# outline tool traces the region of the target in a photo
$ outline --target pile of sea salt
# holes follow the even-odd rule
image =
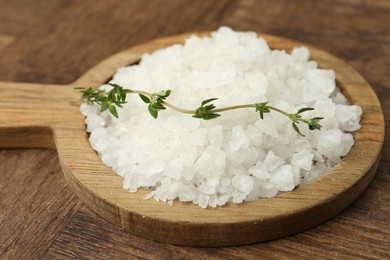
[[[316,116],[325,117],[321,122],[322,130],[311,131],[303,124],[298,125],[305,137],[300,136],[292,129],[290,119],[276,112],[266,113],[263,121],[254,110],[244,109],[225,112],[219,118],[208,121],[196,119],[169,109],[160,112],[157,121],[149,115],[146,106],[137,95],[127,94],[128,103],[119,112],[119,119],[113,117],[107,111],[100,113],[97,106],[81,105],[81,111],[86,117],[87,130],[90,134],[90,143],[100,156],[103,162],[124,178],[124,188],[134,193],[140,188],[150,188],[149,198],[170,203],[175,199],[191,202],[203,208],[221,206],[229,202],[238,203],[265,197],[272,197],[282,192],[290,191],[321,176],[347,154],[354,142],[351,132],[360,129],[361,107],[350,105],[335,85],[335,71],[319,69],[315,61],[309,61],[309,49],[302,47],[296,48],[289,54],[282,50],[270,50],[265,40],[256,36],[253,32],[236,32],[224,26],[209,37],[201,38],[192,35],[183,45],[176,45],[144,55],[139,64],[119,69],[111,81],[124,87],[155,92],[169,88],[173,91],[167,101],[180,107],[191,109],[197,108],[202,100],[218,97],[214,104],[218,107],[268,101],[272,105],[292,113],[303,107],[314,107],[314,111],[305,112],[303,116],[308,118]],[[109,85],[102,85],[101,89],[110,89]]]

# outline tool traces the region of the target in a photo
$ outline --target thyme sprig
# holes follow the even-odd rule
[[[269,101],[250,104],[239,105],[217,108],[212,102],[219,98],[213,98],[202,101],[199,107],[193,110],[183,109],[167,102],[166,98],[170,96],[172,90],[162,90],[158,92],[152,93],[140,90],[126,89],[119,85],[110,83],[109,85],[112,86],[112,90],[107,91],[90,87],[86,88],[77,88],[82,94],[83,99],[88,105],[99,104],[101,112],[108,110],[114,117],[118,118],[117,107],[122,108],[126,101],[126,95],[129,93],[138,94],[143,102],[148,104],[148,110],[152,117],[157,119],[160,111],[166,109],[167,107],[181,113],[189,114],[196,118],[207,120],[214,119],[221,116],[219,113],[231,110],[247,108],[254,108],[256,112],[259,112],[260,118],[263,119],[265,114],[274,111],[284,115],[290,119],[292,123],[292,127],[299,135],[304,136],[298,127],[299,122],[307,124],[310,130],[321,129],[320,121],[324,117],[303,118],[301,113],[314,110],[314,108],[308,107],[299,109],[296,113],[289,113],[276,107],[268,105]]]

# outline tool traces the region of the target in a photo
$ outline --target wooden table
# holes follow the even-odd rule
[[[390,259],[390,194],[389,190],[390,174],[390,18],[390,2],[385,0],[360,1],[356,0],[297,1],[279,0],[270,1],[240,0],[190,1],[172,0],[134,1],[50,0],[30,1],[24,0],[10,1],[0,0],[0,81],[29,82],[65,84],[73,81],[102,59],[131,46],[154,38],[187,32],[213,30],[222,25],[230,26],[236,30],[264,32],[308,43],[328,51],[345,60],[365,77],[378,94],[385,114],[387,133],[380,164],[375,178],[361,197],[341,214],[321,225],[296,235],[270,242],[238,247],[212,248],[196,248],[176,246],[152,241],[128,233],[101,218],[82,204],[68,186],[62,175],[56,152],[51,150],[34,149],[24,150],[0,150],[0,259],[31,258],[100,258],[104,259],[137,258],[159,259],[164,258],[295,258],[361,258]]]

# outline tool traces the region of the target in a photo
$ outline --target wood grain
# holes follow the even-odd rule
[[[13,38],[13,37],[5,35],[1,35],[0,33],[0,50],[4,48],[9,44],[12,42]]]
[[[221,25],[228,25],[240,30],[254,30],[279,35],[309,43],[333,53],[345,60],[362,74],[370,83],[377,93],[383,109],[388,130],[390,119],[390,73],[390,50],[389,46],[390,22],[388,1],[362,1],[358,0],[340,1],[298,1],[293,4],[288,0],[262,1],[150,1],[147,7],[135,1],[107,1],[97,3],[93,1],[61,1],[58,6],[46,5],[44,14],[38,11],[47,1],[17,1],[0,1],[0,11],[7,11],[7,15],[0,16],[0,34],[16,37],[12,43],[0,51],[0,81],[16,81],[66,84],[75,80],[98,61],[127,47],[151,39],[163,36],[192,31],[214,30]],[[16,182],[14,178],[8,178],[9,165],[19,165],[11,170],[12,174],[31,179],[46,168],[58,176],[62,175],[58,164],[38,165],[32,163],[41,156],[56,158],[56,153],[39,150],[5,150],[1,152],[0,165],[1,181],[2,187],[14,186],[13,193],[2,193],[0,199],[1,203],[11,197],[17,196],[13,203],[2,208],[0,233],[12,233],[13,238],[0,236],[9,246],[0,248],[0,258],[13,259],[20,255],[26,258],[35,258],[45,251],[45,258],[114,258],[128,258],[132,256],[142,258],[195,258],[199,256],[210,258],[290,258],[294,256],[301,258],[320,257],[326,259],[343,258],[390,259],[388,248],[390,241],[390,226],[388,220],[390,211],[388,186],[390,182],[390,153],[389,130],[386,136],[378,171],[369,187],[357,201],[336,217],[317,227],[285,239],[243,247],[204,249],[179,247],[158,243],[132,235],[112,225],[84,207],[77,211],[77,215],[68,215],[65,220],[54,217],[66,211],[65,192],[70,189],[62,189],[55,199],[59,202],[57,211],[48,211],[54,218],[43,214],[40,221],[49,225],[61,223],[66,227],[40,233],[41,226],[35,223],[35,216],[27,205],[17,202],[24,198],[30,202],[33,196],[27,192],[23,197],[15,195],[22,192],[22,182]],[[47,186],[40,186],[43,196],[35,197],[36,203],[43,204],[54,199],[50,194],[60,185],[66,185],[63,177],[45,180]],[[4,219],[6,215],[13,215],[16,221],[30,223],[30,229],[15,229],[10,218]],[[25,215],[14,211],[15,207],[24,208]],[[103,228],[97,237],[95,226]],[[68,238],[73,243],[62,243],[64,237]],[[22,17],[20,9],[28,16]],[[34,21],[32,25],[24,21]],[[106,27],[101,25],[106,20]]]
[[[0,226],[1,233],[0,240],[0,250],[2,259],[13,258],[24,258],[37,257],[45,251],[45,247],[40,246],[51,242],[66,224],[68,219],[74,214],[81,205],[80,201],[76,199],[75,195],[66,184],[60,171],[59,163],[54,151],[44,151],[35,156],[33,150],[23,152],[18,150],[10,152],[0,152],[0,161],[3,162],[0,177],[0,218],[1,219]],[[7,163],[8,157],[7,153],[11,153],[18,158],[19,161],[31,166],[28,168],[20,167],[20,164],[13,164]],[[19,190],[18,194],[14,192],[15,186],[7,183],[18,183],[19,187],[15,187]],[[16,245],[20,245],[26,249],[20,250]],[[55,165],[55,168],[45,167],[48,165]],[[42,168],[38,173],[34,170],[38,168]],[[18,174],[14,174],[20,169]]]
[[[214,209],[204,210],[193,204],[176,202],[172,207],[154,200],[143,200],[148,191],[142,190],[132,194],[122,188],[123,180],[102,163],[88,142],[83,119],[78,111],[79,103],[79,95],[73,88],[79,85],[88,85],[97,86],[107,81],[113,74],[116,69],[138,61],[142,55],[167,46],[182,43],[191,34],[185,34],[155,40],[136,46],[108,58],[91,69],[73,84],[62,86],[16,83],[0,83],[0,90],[3,94],[0,98],[0,136],[4,136],[3,147],[48,147],[55,143],[65,178],[83,202],[96,212],[113,223],[138,235],[162,242],[191,246],[221,246],[246,244],[273,239],[299,232],[322,222],[333,216],[346,207],[361,194],[373,177],[377,168],[384,137],[384,124],[382,111],[377,97],[366,81],[355,71],[339,59],[325,52],[310,46],[311,57],[323,68],[335,70],[338,85],[351,103],[361,106],[364,112],[361,122],[362,128],[355,134],[355,144],[348,155],[334,169],[314,183],[270,199],[263,199],[238,205],[232,204]],[[282,38],[263,34],[271,48],[288,50],[304,44]],[[36,135],[21,135],[28,140],[18,140],[14,142],[13,136],[20,133],[19,127],[36,130]],[[38,142],[49,132],[49,137],[54,137],[54,142],[45,141],[43,146]]]

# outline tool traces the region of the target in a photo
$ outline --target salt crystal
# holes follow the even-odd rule
[[[165,178],[161,181],[161,185],[160,190],[165,192],[169,190],[171,183],[171,179],[169,178]]]
[[[354,143],[352,135],[343,131],[355,131],[360,128],[361,107],[351,106],[336,86],[334,71],[319,69],[317,62],[310,60],[309,49],[302,47],[294,48],[290,54],[282,50],[271,50],[264,39],[260,38],[254,33],[238,33],[227,27],[222,27],[207,38],[193,36],[186,40],[184,46],[178,44],[143,56],[139,64],[119,69],[111,81],[127,88],[141,89],[152,93],[164,89],[172,89],[169,102],[183,108],[193,109],[199,107],[201,100],[217,97],[212,103],[219,108],[231,105],[271,101],[268,103],[291,113],[303,107],[315,107],[314,111],[303,112],[303,117],[323,116],[321,131],[309,131],[303,123],[298,125],[305,137],[299,136],[291,127],[291,121],[275,111],[265,113],[263,119],[252,109],[239,109],[223,113],[215,120],[197,120],[186,114],[178,113],[170,109],[160,112],[157,120],[150,117],[144,104],[137,95],[127,94],[127,103],[118,111],[119,119],[112,116],[108,111],[100,112],[98,106],[81,105],[80,110],[86,117],[87,130],[90,134],[89,141],[104,162],[124,178],[123,188],[135,193],[140,187],[153,189],[146,197],[172,204],[174,199],[192,202],[203,208],[221,206],[229,202],[238,203],[247,200],[274,196],[316,179],[340,161],[348,152]],[[99,89],[108,91],[113,87],[105,83]]]
[[[225,186],[229,185],[231,183],[230,178],[224,177],[222,178],[221,179],[221,184]]]
[[[232,182],[233,186],[238,190],[246,195],[252,190],[253,186],[253,181],[251,177],[249,176],[241,175],[243,176],[237,176],[237,175],[233,177]]]
[[[90,114],[97,113],[98,109],[98,107],[97,106],[89,105],[85,104],[87,103],[83,103],[80,107],[80,111],[84,116],[88,116]]]
[[[232,202],[235,203],[242,203],[245,198],[246,198],[246,194],[237,190],[236,189],[233,193],[233,195]]]
[[[279,134],[275,125],[275,123],[271,117],[269,116],[265,116],[263,120],[259,119],[257,124],[260,130],[261,131],[265,134],[266,134],[274,138],[276,138],[280,135]]]
[[[259,196],[262,197],[268,198],[269,197],[273,197],[279,192],[278,188],[277,188],[270,182],[264,182],[261,187],[259,192]]]
[[[220,176],[213,176],[207,179],[207,184],[211,186],[212,187],[216,188],[219,184],[220,182],[220,178],[221,180]]]
[[[256,146],[261,146],[262,142],[262,132],[256,127],[252,125],[249,125],[247,131],[247,136],[251,144],[255,145]]]
[[[340,155],[343,156],[347,155],[351,148],[354,143],[354,142],[353,138],[351,134],[343,133],[342,136],[341,140]]]
[[[344,95],[338,91],[337,92],[335,96],[334,95],[333,102],[336,104],[341,104],[345,105],[349,103],[348,102]]]
[[[353,140],[351,136],[349,137],[340,130],[338,129],[331,129],[333,130],[329,130],[321,132],[317,147],[318,152],[328,157],[329,158],[342,156],[346,154],[349,150],[353,143]]]
[[[170,196],[177,193],[179,193],[177,192],[181,190],[183,185],[182,182],[174,180],[172,180],[172,182],[167,192],[169,193],[169,197],[172,197]],[[176,196],[171,196],[174,197]]]
[[[297,61],[302,62],[304,62],[308,60],[310,55],[309,50],[305,47],[297,47],[293,49],[291,54],[293,58]]]
[[[108,138],[106,133],[106,129],[102,127],[98,128],[96,128],[90,135],[89,140],[92,145],[96,144],[99,140],[103,139],[107,139]]]
[[[258,181],[260,180],[253,179],[254,183],[252,190],[247,195],[245,199],[245,201],[252,201],[258,199],[259,199],[260,188],[262,183],[262,180]]]
[[[340,123],[340,129],[346,131],[355,131],[359,129],[361,127],[359,123],[361,115],[362,115],[362,111],[361,107],[354,105],[350,106],[344,105],[337,105],[336,108],[336,118]]]
[[[270,181],[275,187],[281,191],[290,191],[295,187],[294,182],[294,177],[292,171],[291,165],[283,165],[272,173],[270,180]]]
[[[194,168],[195,172],[199,172],[198,173],[206,176],[210,174],[217,175],[222,175],[225,169],[226,163],[226,157],[224,152],[218,148],[213,146],[208,146],[204,151],[201,156],[195,163]]]
[[[202,194],[199,194],[197,204],[202,208],[206,208],[208,205],[210,198],[210,196]]]
[[[226,204],[226,203],[229,199],[230,196],[228,195],[223,195],[218,198],[218,203],[217,201],[218,206],[222,206],[222,205]]]
[[[183,189],[179,195],[179,200],[182,201],[193,201],[195,194],[191,189],[187,187],[188,188]]]
[[[257,164],[250,168],[248,172],[258,178],[264,180],[269,178],[270,176],[269,172],[267,171],[266,167],[262,162],[258,162]]]
[[[299,168],[294,166],[292,166],[292,171],[294,183],[294,186],[298,186],[300,184],[301,178],[301,172]]]
[[[195,171],[193,169],[185,168],[184,169],[182,173],[182,177],[183,177],[185,181],[192,181],[195,175]]]
[[[107,139],[100,139],[94,143],[91,143],[91,144],[93,148],[94,149],[100,153],[103,153],[110,145],[110,141]]]
[[[268,171],[272,171],[280,166],[284,164],[285,160],[284,159],[280,157],[275,155],[271,150],[266,156],[263,163]]]
[[[91,132],[96,129],[103,127],[105,125],[105,121],[104,120],[101,116],[95,114],[91,114],[87,117],[86,121],[87,127],[87,132]]]
[[[316,101],[313,107],[314,109],[310,114],[317,117],[329,117],[329,118],[333,117],[335,113],[336,107],[332,100],[333,99],[328,98],[326,99],[324,99]]]
[[[299,168],[306,170],[310,170],[312,166],[313,155],[309,150],[305,149],[304,149],[294,154],[292,158],[291,164]]]
[[[107,166],[112,167],[115,165],[116,158],[113,157],[107,154],[103,154],[101,157],[102,160]]]
[[[223,129],[221,125],[217,125],[208,129],[207,133],[207,137],[211,145],[220,146],[222,142],[223,138]]]
[[[234,151],[236,151],[242,148],[247,148],[249,144],[249,139],[248,139],[244,130],[242,126],[240,125],[233,127],[231,141],[228,142],[230,148]]]
[[[192,132],[188,137],[187,142],[193,145],[199,146],[201,145],[205,145],[207,141],[206,137],[207,131],[206,129],[202,128],[198,128],[198,129]]]
[[[206,183],[202,183],[199,187],[198,189],[199,191],[200,192],[204,194],[211,195],[215,193],[215,187],[213,187]]]
[[[293,149],[294,147],[293,151],[296,152],[300,151],[304,149],[311,149],[311,146],[308,140],[306,139],[297,139],[293,141]]]
[[[218,204],[218,196],[212,196],[209,201],[209,206],[215,208]]]
[[[127,124],[125,124],[121,122],[117,122],[116,125],[115,129],[114,130],[114,134],[117,136],[122,136],[128,134],[128,129],[126,125]]]
[[[184,166],[180,160],[176,159],[175,159],[166,164],[165,165],[164,172],[166,176],[170,177],[174,179],[179,180],[181,177],[181,173],[183,172],[184,168]]]

